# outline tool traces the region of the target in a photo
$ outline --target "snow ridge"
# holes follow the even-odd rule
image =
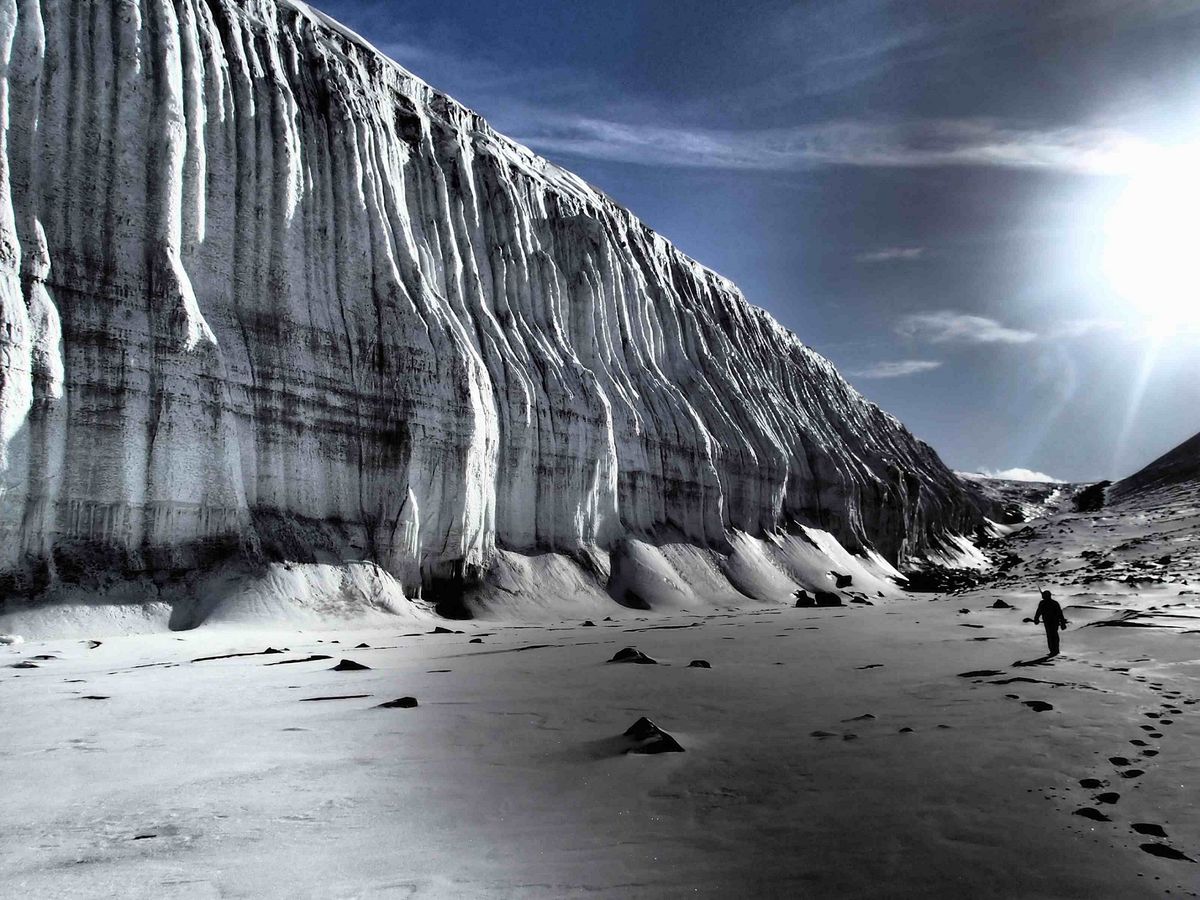
[[[676,541],[727,550],[736,534],[764,535],[810,525],[895,562],[979,522],[975,508],[933,452],[847,384],[829,363],[745,299],[729,281],[699,265],[581,179],[538,157],[304,4],[279,0],[0,0],[0,568],[7,591],[28,592],[102,572],[179,571],[232,554],[323,562],[369,558],[409,588],[479,581],[503,552],[553,551],[582,559],[631,539]]]

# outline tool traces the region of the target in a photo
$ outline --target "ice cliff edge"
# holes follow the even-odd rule
[[[482,119],[302,4],[280,0],[0,0],[0,565],[4,594],[27,595],[107,569],[130,576],[194,567],[237,553],[263,559],[373,560],[408,588],[483,579],[498,552],[607,553],[631,538],[723,548],[739,534],[758,536],[810,525],[894,561],[975,526],[979,514],[935,453],[846,383],[830,364],[740,295],[732,284],[693,261],[586,183],[493,131]]]

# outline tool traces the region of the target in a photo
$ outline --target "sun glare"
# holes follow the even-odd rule
[[[1106,224],[1105,269],[1113,288],[1145,318],[1149,330],[1163,336],[1200,326],[1200,146],[1165,153],[1132,178],[1111,211]]]

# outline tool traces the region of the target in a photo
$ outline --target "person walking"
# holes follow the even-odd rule
[[[1033,620],[1034,624],[1044,624],[1049,656],[1055,656],[1059,654],[1060,648],[1059,631],[1066,628],[1068,623],[1058,602],[1054,600],[1049,590],[1042,590],[1041,599]]]

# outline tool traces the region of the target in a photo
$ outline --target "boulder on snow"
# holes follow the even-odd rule
[[[343,659],[329,670],[331,671],[353,671],[370,670],[369,666],[347,659]]]
[[[415,697],[408,696],[378,704],[376,708],[414,708],[418,706],[418,702]]]
[[[651,720],[646,717],[641,717],[622,734],[638,743],[634,746],[629,748],[624,752],[638,754],[655,754],[667,752],[685,752],[683,748],[673,736],[660,728]]]
[[[632,647],[626,647],[616,653],[608,662],[643,664],[657,664],[657,660],[653,659],[636,648]]]

